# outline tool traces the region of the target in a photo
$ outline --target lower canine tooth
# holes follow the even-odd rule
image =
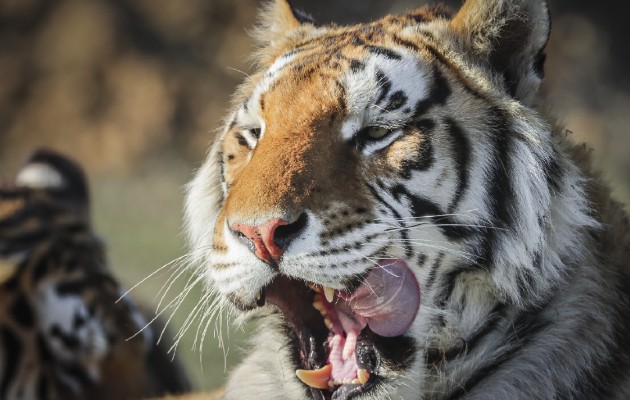
[[[310,387],[321,389],[328,389],[329,387],[328,383],[330,379],[330,375],[333,367],[329,364],[317,370],[304,370],[300,369],[296,370],[296,374],[299,379],[303,382]]]
[[[357,375],[358,379],[361,384],[365,384],[369,379],[370,378],[370,374],[367,370],[363,369],[359,369],[357,373]]]
[[[324,287],[324,294],[326,298],[326,300],[331,304],[334,298],[334,289],[329,287]]]

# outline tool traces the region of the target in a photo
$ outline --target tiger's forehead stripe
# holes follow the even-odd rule
[[[333,54],[327,53],[326,58],[336,59],[335,64],[340,68],[333,70],[321,65],[327,63],[320,60],[313,60],[309,50],[293,50],[278,58],[264,74],[251,95],[244,103],[237,113],[237,118],[242,126],[260,126],[266,122],[261,117],[267,102],[265,98],[281,81],[285,73],[309,69],[309,73],[292,80],[305,81],[315,73],[325,76],[337,85],[342,94],[347,120],[342,129],[342,135],[345,140],[350,140],[355,133],[363,127],[373,125],[394,128],[404,125],[413,116],[416,105],[428,95],[429,67],[421,62],[418,55],[406,48],[398,46],[388,48],[358,41],[354,41],[343,47],[337,48]],[[307,92],[301,94],[309,97]]]

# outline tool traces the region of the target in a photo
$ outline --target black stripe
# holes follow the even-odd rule
[[[392,83],[381,70],[376,70],[376,82],[380,90],[379,96],[374,104],[379,105],[389,94],[392,87]]]
[[[6,327],[2,327],[0,330],[0,335],[2,342],[4,354],[4,372],[0,384],[0,398],[4,399],[8,398],[8,392],[10,388],[10,384],[13,380],[19,368],[19,359],[23,349],[21,343],[13,332]]]
[[[37,260],[33,270],[32,280],[33,284],[37,284],[42,278],[48,274],[51,269],[53,269],[55,264],[59,262],[55,254],[48,253],[41,257]]]
[[[500,321],[504,318],[505,314],[505,304],[499,303],[494,307],[486,317],[485,321],[478,327],[473,331],[473,333],[466,338],[468,352],[474,352],[475,348],[481,341],[481,339],[485,338],[489,333],[496,329]]]
[[[395,219],[399,221],[402,228],[399,232],[403,240],[406,258],[410,258],[413,254],[413,250],[409,241],[408,231],[405,223],[402,217],[388,202],[383,199],[375,188],[371,184],[366,184],[368,188],[377,201],[390,211],[394,216]],[[378,185],[382,190],[386,190],[382,185]]]
[[[440,276],[438,286],[435,290],[436,291],[435,302],[439,308],[443,309],[451,296],[457,279],[462,273],[471,272],[478,268],[469,264],[463,264],[456,267],[450,271]],[[443,326],[444,322],[443,315],[440,315],[439,321]]]
[[[425,171],[432,167],[433,163],[435,162],[434,151],[432,143],[432,129],[435,124],[432,120],[424,119],[415,123],[416,128],[420,130],[423,136],[423,142],[415,158],[409,158],[402,161],[399,174],[404,179],[410,179],[413,172],[416,171]]]
[[[236,133],[235,136],[239,144],[240,145],[245,147],[249,149],[250,150],[252,150],[252,148],[248,142],[242,135],[240,132],[238,133]]]
[[[352,59],[350,63],[350,68],[354,73],[361,71],[365,69],[365,64],[362,62],[358,60],[354,59]]]
[[[76,295],[94,287],[99,288],[109,285],[112,287],[117,287],[117,283],[111,276],[103,274],[90,274],[89,276],[79,279],[59,283],[56,287],[56,291],[60,296],[69,295]]]
[[[51,228],[43,224],[36,227],[36,230],[24,232],[10,232],[2,239],[7,241],[7,249],[3,248],[2,252],[6,254],[13,254],[32,249],[49,238],[52,234]],[[40,217],[32,214],[27,217],[35,219]],[[52,215],[45,216],[45,220],[51,219]],[[18,224],[25,222],[21,220]]]
[[[427,51],[439,62],[448,69],[452,71],[452,75],[457,77],[462,86],[473,96],[486,102],[489,104],[495,104],[492,100],[483,95],[478,89],[472,86],[467,80],[462,78],[463,73],[448,61],[447,57],[442,54],[437,48],[425,42],[422,48]],[[420,47],[414,44],[412,45],[407,41],[398,37],[394,36],[394,42],[416,51],[420,51]],[[427,37],[426,32],[422,32],[425,36]]]
[[[433,68],[433,78],[429,95],[427,98],[421,100],[416,104],[414,117],[426,117],[430,108],[436,105],[445,105],[452,92],[447,80],[438,68]]]
[[[33,327],[35,319],[34,313],[31,306],[28,302],[24,294],[20,293],[16,299],[11,307],[10,312],[11,317],[23,327],[28,328]]]
[[[390,96],[387,104],[384,108],[384,112],[389,112],[397,110],[403,107],[407,102],[408,98],[405,93],[401,90],[395,92]]]
[[[417,253],[418,259],[416,263],[416,264],[418,268],[419,269],[423,268],[428,258],[429,257],[425,254],[423,253]]]
[[[426,283],[425,287],[427,291],[429,290],[434,283],[436,279],[438,270],[440,269],[445,253],[443,252],[439,252],[431,267],[431,268],[428,274]]]
[[[368,45],[364,47],[370,52],[370,53],[383,56],[389,59],[394,60],[400,60],[402,59],[401,55],[394,51],[380,46]]]
[[[498,245],[499,234],[498,230],[512,228],[514,221],[514,216],[519,214],[514,205],[514,192],[511,179],[511,152],[512,134],[509,130],[507,119],[500,110],[494,109],[490,116],[490,126],[495,128],[491,133],[493,134],[494,150],[492,160],[489,164],[491,170],[487,177],[490,214],[490,228],[482,228],[483,238],[475,248],[476,256],[482,260],[488,265],[492,267],[494,255]]]
[[[464,193],[468,189],[469,171],[469,166],[471,149],[467,138],[460,126],[453,119],[447,119],[445,122],[452,139],[451,145],[455,153],[455,159],[458,171],[458,184],[455,195],[451,203],[447,209],[447,213],[452,213],[459,203]]]
[[[225,163],[223,162],[224,158],[224,153],[220,150],[217,154],[218,160],[220,160],[221,161],[217,163],[219,171],[219,175],[221,183],[222,184],[226,184],[226,186],[229,186],[226,181],[225,178]],[[220,191],[221,195],[221,202],[224,198],[224,191],[222,190]]]
[[[261,113],[264,112],[265,108],[265,103],[264,94],[261,94],[259,100],[259,104]]]
[[[403,39],[398,36],[394,36],[393,39],[396,44],[407,48],[412,50],[416,52],[420,51],[420,47],[418,46],[414,43],[410,41]]]
[[[431,223],[436,224],[442,233],[448,238],[452,240],[460,240],[466,238],[475,233],[475,229],[466,226],[462,226],[455,220],[449,216],[444,216],[445,212],[436,204],[425,198],[411,194],[403,184],[397,184],[390,189],[391,194],[397,201],[401,202],[402,197],[407,198],[411,204],[413,217],[421,217],[425,216],[430,217]],[[420,222],[414,226],[421,226],[426,225],[426,222]]]
[[[514,359],[515,354],[532,342],[537,335],[548,327],[552,323],[548,319],[544,318],[538,313],[532,313],[536,311],[529,310],[517,316],[510,321],[507,321],[503,328],[507,330],[503,338],[503,344],[498,343],[495,349],[503,349],[502,353],[487,361],[487,363],[474,371],[466,380],[458,385],[448,398],[448,400],[455,400],[468,394],[474,387],[500,370],[505,362]]]
[[[81,344],[80,340],[75,336],[65,334],[61,329],[58,324],[53,324],[48,333],[53,337],[60,339],[61,341],[68,350],[73,351],[78,350]]]

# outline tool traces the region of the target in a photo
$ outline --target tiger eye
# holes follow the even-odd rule
[[[366,134],[372,139],[379,139],[383,138],[388,135],[392,131],[384,127],[368,127],[366,130]]]

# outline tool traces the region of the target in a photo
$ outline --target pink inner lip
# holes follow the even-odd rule
[[[327,343],[329,349],[328,364],[332,365],[330,380],[347,383],[357,378],[358,368],[355,352],[357,338],[366,325],[376,334],[387,337],[397,336],[406,332],[414,321],[420,304],[420,289],[415,276],[404,261],[397,259],[380,260],[377,267],[368,274],[359,288],[349,295],[335,290],[335,298],[332,304],[319,294],[317,300],[321,300],[325,309],[325,315],[332,325]]]

